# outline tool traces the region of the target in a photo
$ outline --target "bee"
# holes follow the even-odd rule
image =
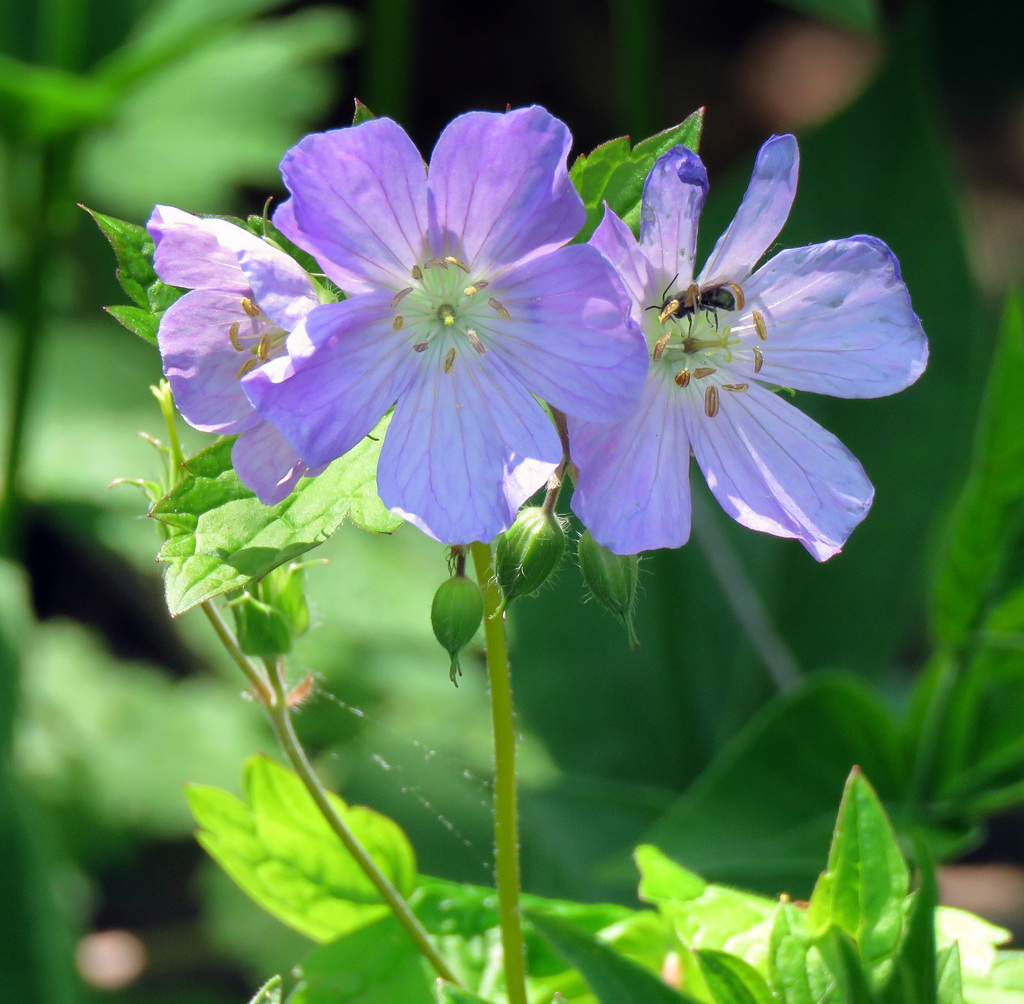
[[[733,311],[743,308],[745,300],[742,289],[737,283],[729,282],[700,286],[692,282],[684,292],[668,293],[676,278],[675,276],[663,294],[664,298],[660,308],[655,304],[646,309],[659,309],[659,321],[664,324],[670,317],[681,319],[692,316],[701,311],[713,316],[717,327],[719,310]]]

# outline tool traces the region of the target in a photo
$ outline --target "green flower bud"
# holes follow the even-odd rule
[[[458,654],[473,639],[483,620],[484,600],[479,586],[464,575],[457,574],[442,583],[435,594],[431,609],[431,622],[435,636],[442,647],[449,652],[451,658],[450,679],[457,687],[457,676],[461,675]]]
[[[639,561],[637,555],[617,555],[597,543],[588,531],[584,531],[578,543],[578,558],[581,572],[592,596],[621,622],[625,628],[631,649],[635,649],[638,643],[633,622],[633,616],[637,594]]]
[[[566,545],[565,531],[555,515],[540,507],[531,507],[521,511],[512,526],[498,538],[495,550],[495,573],[506,605],[518,596],[533,594],[543,585],[561,561]]]
[[[309,624],[309,615],[304,590],[304,565],[291,564],[273,569],[263,579],[249,584],[243,591],[232,598],[231,605],[239,646],[245,654],[264,658],[273,658],[291,651],[293,639],[306,632]]]

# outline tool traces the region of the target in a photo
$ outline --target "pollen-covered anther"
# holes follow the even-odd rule
[[[453,369],[456,357],[456,349],[453,347],[448,350],[443,363],[443,371],[446,373],[450,373]]]
[[[745,302],[745,297],[742,289],[740,285],[734,282],[728,282],[724,284],[733,292],[735,299],[735,306],[731,309],[738,310],[743,309]]]
[[[456,318],[454,309],[451,304],[445,303],[439,306],[437,310],[437,318],[442,321],[444,325],[451,326],[455,324]]]
[[[251,318],[255,318],[259,316],[260,312],[260,308],[248,297],[241,297],[241,305],[246,314]]]
[[[463,289],[463,294],[468,297],[473,295],[488,286],[489,284],[487,280],[477,280],[477,281]]]
[[[703,379],[717,372],[716,367],[699,367],[695,370],[693,375],[695,379]]]
[[[680,387],[684,388],[688,386],[690,382],[691,374],[689,368],[684,368],[674,378],[676,384]]]
[[[706,388],[704,399],[704,409],[707,417],[712,418],[718,414],[719,408],[719,394],[717,386],[713,384]]]
[[[240,366],[236,373],[236,378],[240,379],[259,365],[259,360],[255,357],[250,357]]]
[[[511,319],[511,315],[503,304],[495,298],[492,297],[488,299],[489,305],[497,312],[501,319],[507,321]]]
[[[260,362],[266,362],[270,357],[270,351],[273,344],[273,340],[272,336],[268,334],[264,334],[260,339],[255,350],[256,355]]]
[[[401,330],[404,325],[404,316],[400,314],[396,314],[393,320],[392,326],[393,330],[397,331]]]
[[[758,337],[762,340],[766,340],[767,336],[767,329],[764,317],[762,313],[756,310],[752,312],[752,320]]]
[[[752,348],[754,359],[754,372],[755,374],[759,373],[763,365],[763,355],[760,349],[756,346]]]
[[[447,256],[444,260],[448,263],[453,264],[468,274],[471,268],[468,264],[452,256]]]
[[[239,322],[234,322],[230,325],[229,332],[229,339],[232,346],[235,350],[240,352],[244,350],[238,339],[240,327]]]
[[[423,276],[423,272],[419,265],[413,265],[410,272],[412,278],[417,281],[422,280]]]
[[[486,347],[480,339],[478,333],[472,328],[466,328],[466,334],[473,348],[481,355],[486,354],[487,350]]]
[[[727,391],[736,392],[746,392],[749,388],[749,383],[739,383],[737,384],[722,384],[722,389]]]
[[[659,361],[667,344],[672,337],[672,333],[668,332],[659,339],[654,348],[652,354],[652,360],[655,362]]]
[[[406,287],[395,294],[391,301],[391,308],[394,309],[406,296],[414,291],[414,287]]]
[[[423,267],[425,269],[429,269],[435,267],[447,270],[448,264],[447,260],[439,258],[432,258],[424,262]]]

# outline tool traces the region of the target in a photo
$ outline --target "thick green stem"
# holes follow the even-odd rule
[[[495,749],[494,813],[495,821],[495,867],[508,1004],[527,1004],[525,962],[520,913],[520,880],[516,756],[516,736],[510,672],[503,618],[500,613],[501,597],[494,574],[491,546],[477,542],[471,548],[479,585],[484,595],[486,655]]]

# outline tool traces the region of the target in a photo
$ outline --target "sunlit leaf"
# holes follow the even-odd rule
[[[737,956],[717,951],[701,950],[696,953],[705,979],[714,997],[716,1004],[773,1004],[773,997],[768,986],[756,970]]]

